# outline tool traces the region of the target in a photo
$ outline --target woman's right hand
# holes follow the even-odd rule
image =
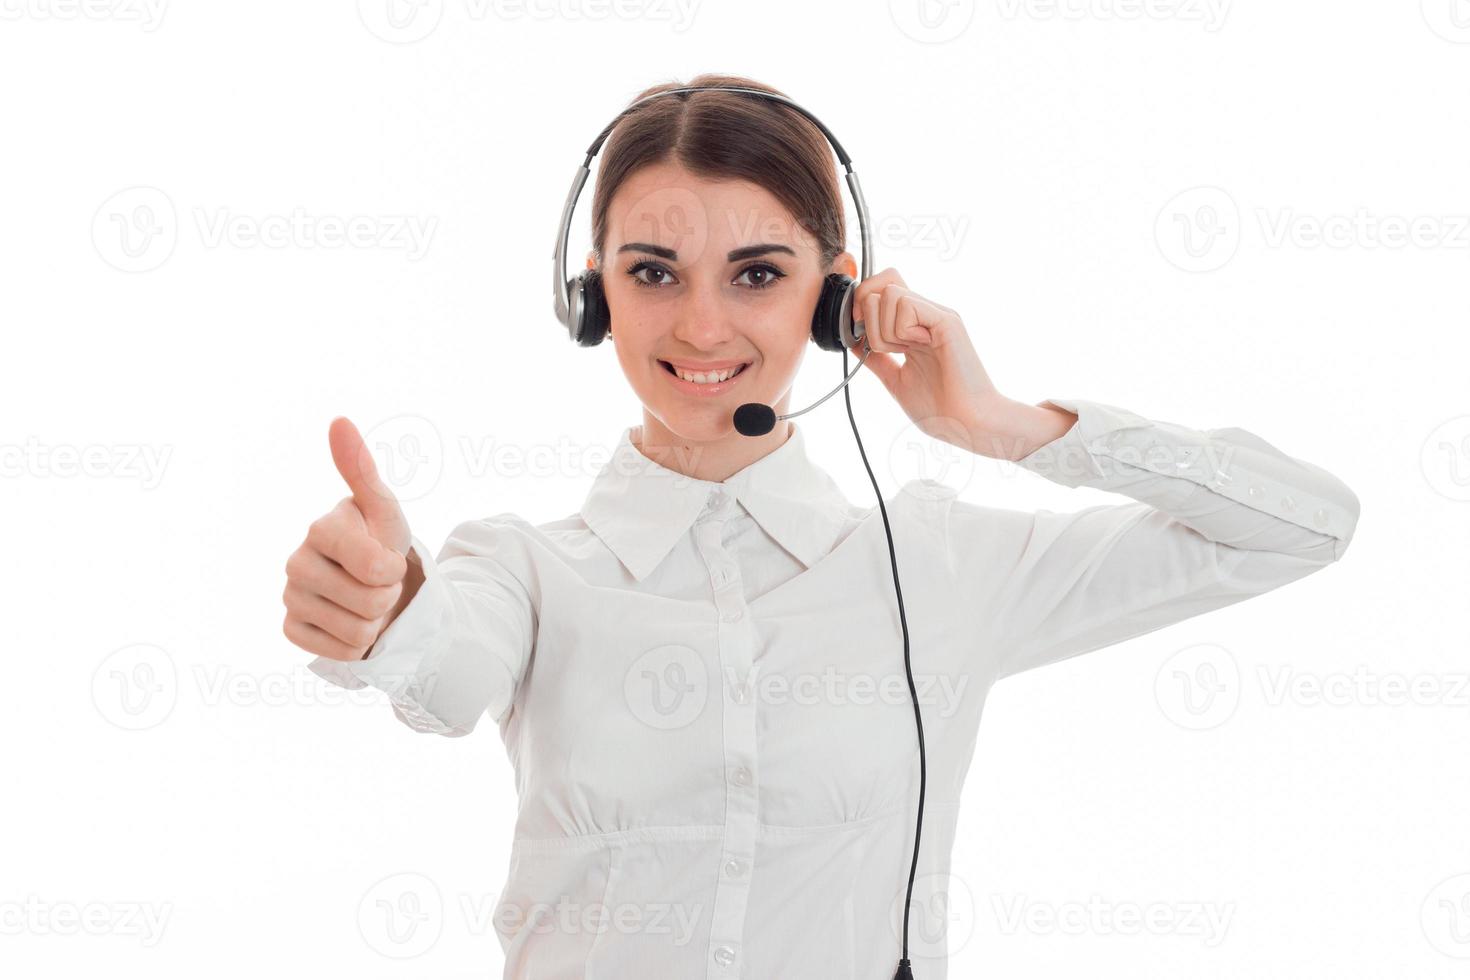
[[[420,564],[406,560],[412,543],[408,522],[394,495],[380,478],[372,458],[354,424],[340,416],[330,424],[329,439],[335,465],[353,493],[311,524],[305,539],[286,562],[287,583],[282,597],[287,610],[283,628],[287,639],[308,652],[337,660],[360,660],[413,597],[424,579]]]

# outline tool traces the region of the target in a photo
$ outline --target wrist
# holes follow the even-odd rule
[[[970,428],[971,451],[992,458],[1016,461],[1066,434],[1077,421],[1077,414],[1047,403],[1030,404],[998,394],[978,407],[976,417]]]

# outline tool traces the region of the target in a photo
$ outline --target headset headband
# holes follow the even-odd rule
[[[752,88],[729,86],[684,86],[651,94],[632,103],[604,128],[586,152],[586,157],[575,173],[563,210],[554,253],[554,310],[557,320],[565,326],[574,341],[581,311],[571,307],[580,305],[580,291],[574,291],[567,275],[566,257],[572,217],[576,203],[590,174],[589,166],[614,127],[626,114],[645,102],[661,97],[686,92],[725,91],[749,94],[786,105],[799,112],[819,129],[830,144],[846,171],[845,178],[856,208],[860,229],[862,260],[860,282],[870,277],[870,235],[868,215],[857,174],[853,169],[851,159],[827,127],[813,114],[793,101],[781,95]]]

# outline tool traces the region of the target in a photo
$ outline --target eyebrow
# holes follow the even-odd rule
[[[776,244],[758,244],[734,249],[727,254],[727,261],[734,262],[770,253],[779,252],[795,257],[796,253],[788,246]],[[678,258],[678,251],[653,244],[633,242],[622,245],[617,251],[620,254],[627,251],[644,251],[675,262]]]

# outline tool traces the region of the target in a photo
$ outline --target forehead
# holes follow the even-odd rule
[[[816,242],[772,193],[756,183],[738,179],[711,179],[698,176],[675,164],[666,162],[642,167],[623,181],[608,206],[608,246],[613,249],[626,242],[655,244],[680,250],[680,261],[685,261],[689,246],[715,243],[724,247],[760,243],[785,244],[799,251],[816,251]]]

